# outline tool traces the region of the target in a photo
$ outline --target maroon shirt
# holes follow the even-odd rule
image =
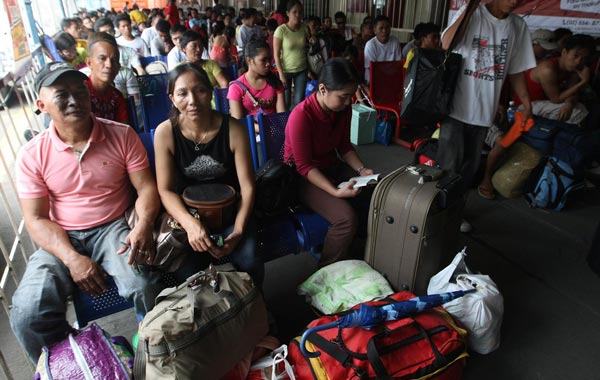
[[[126,102],[121,92],[111,85],[102,96],[97,93],[90,79],[84,81],[89,88],[92,109],[91,110],[95,116],[125,124],[129,124],[129,119]]]
[[[315,168],[322,169],[331,167],[340,162],[335,151],[341,156],[353,149],[350,139],[351,106],[339,112],[333,112],[328,115],[322,110],[317,101],[316,93],[314,93],[297,105],[291,113],[285,131],[285,138],[284,157],[286,162],[291,161],[295,163],[297,170],[302,176],[306,177],[311,169]]]

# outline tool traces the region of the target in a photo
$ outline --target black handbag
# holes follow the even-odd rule
[[[293,164],[288,163],[284,163],[276,159],[270,159],[258,168],[256,175],[256,192],[254,208],[255,215],[259,218],[274,216],[284,213],[294,207],[298,204],[298,195],[297,191],[299,183],[299,176]]]
[[[410,124],[421,125],[433,125],[447,116],[451,111],[453,95],[460,72],[462,61],[462,56],[451,51],[461,39],[468,25],[469,20],[466,16],[461,22],[447,51],[417,48],[413,58],[410,62],[405,76],[404,89],[400,119]],[[479,1],[471,0],[465,11],[467,15],[479,5]]]
[[[460,54],[438,50],[417,48],[414,57],[410,62],[405,80],[401,114],[401,119],[411,124],[422,125],[431,125],[441,120],[451,112],[452,100],[458,77],[462,59]]]

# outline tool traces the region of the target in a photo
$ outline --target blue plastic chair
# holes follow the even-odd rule
[[[264,262],[270,261],[289,254],[296,254],[300,252],[306,239],[302,236],[302,232],[297,229],[295,221],[289,214],[259,220],[257,234],[257,248]],[[258,150],[254,126],[254,116],[248,115],[245,120],[249,137],[252,158],[255,172],[259,166]]]
[[[130,121],[132,127],[138,134],[142,132],[137,115],[137,106],[136,108],[135,100],[133,96],[129,96],[127,99],[127,109]]]
[[[261,141],[260,145],[263,161],[261,164],[272,158],[282,160],[284,155],[285,128],[290,112],[284,112],[266,115],[258,114],[257,119]],[[325,239],[330,223],[318,214],[310,210],[304,208],[300,208],[290,214],[301,232],[298,236],[301,247],[305,250],[311,251],[313,255],[320,251]]]
[[[155,164],[154,143],[154,139],[155,129],[153,129],[148,132],[139,133],[139,137],[147,152],[148,157],[151,169],[155,175]]]
[[[229,101],[227,98],[228,88],[217,88],[215,87],[213,91],[214,101],[215,105],[215,109],[219,112],[225,114],[230,114],[230,110]]]
[[[254,122],[254,117],[250,115],[247,115],[245,121],[246,119],[246,124],[248,132],[251,151],[251,155],[253,160],[253,165],[255,172],[258,170],[259,165],[259,161],[257,143],[255,135]]]
[[[133,303],[126,300],[118,294],[118,290],[113,277],[109,277],[105,279],[107,290],[98,297],[94,297],[86,293],[77,287],[73,295],[73,299],[78,327],[79,328],[86,326],[89,322],[127,309],[133,307]]]
[[[236,80],[238,77],[238,68],[236,64],[235,63],[225,68],[223,68],[223,71],[229,82]]]
[[[142,110],[143,130],[147,132],[157,127],[162,122],[167,119],[171,106],[171,101],[168,96],[167,91],[168,74],[163,74],[145,75],[137,77],[140,89],[140,99]]]
[[[77,287],[73,295],[73,300],[76,317],[76,328],[82,328],[90,322],[133,307],[133,302],[128,301],[119,295],[117,287],[113,277],[108,277],[104,280],[108,289],[98,297],[94,297],[86,293]],[[165,287],[175,287],[180,284],[171,273],[163,273],[160,279],[164,284]]]
[[[290,114],[290,112],[284,112],[265,115],[261,113],[257,114],[256,118],[259,128],[261,154],[263,161],[261,164],[272,158],[283,161],[284,155],[285,127]]]
[[[154,56],[140,56],[139,58],[141,66],[144,68],[150,63],[158,60],[158,57]]]

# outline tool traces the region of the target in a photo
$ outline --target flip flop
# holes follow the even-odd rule
[[[490,191],[481,185],[480,184],[477,188],[477,191],[480,196],[485,199],[490,200],[494,200],[496,196],[495,195],[494,190]]]

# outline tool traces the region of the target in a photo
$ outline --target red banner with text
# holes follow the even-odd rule
[[[514,9],[513,13],[522,16],[527,23],[531,32],[532,31],[543,28],[544,29],[554,30],[560,28],[567,28],[571,30],[575,33],[582,33],[596,36],[600,36],[600,0],[523,0],[518,7]],[[449,20],[452,20],[455,13],[468,0],[451,0]],[[482,1],[483,4],[489,1]]]

